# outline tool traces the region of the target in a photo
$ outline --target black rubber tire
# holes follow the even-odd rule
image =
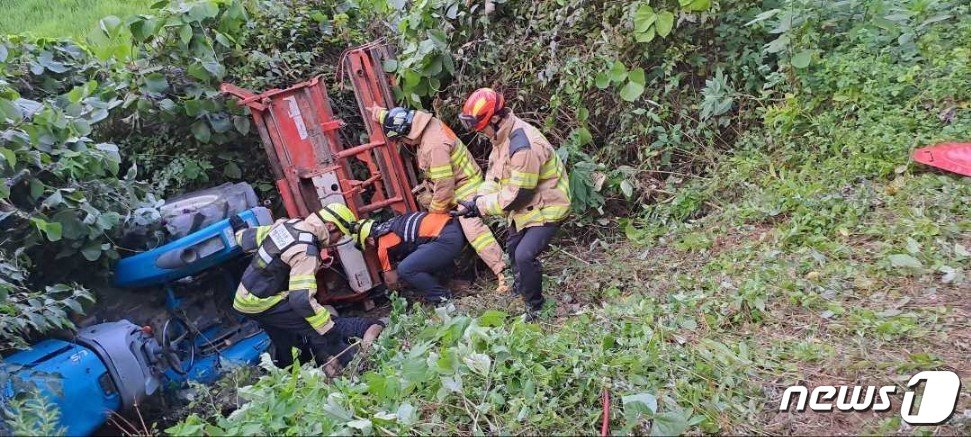
[[[186,194],[167,200],[160,210],[162,222],[167,234],[168,242],[184,237],[208,225],[260,205],[253,187],[246,183],[227,183],[219,186]]]

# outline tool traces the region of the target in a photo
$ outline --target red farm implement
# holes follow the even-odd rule
[[[393,106],[391,84],[382,67],[382,62],[390,55],[383,46],[367,46],[346,52],[342,68],[351,81],[359,110],[367,131],[367,143],[349,145],[343,140],[339,130],[346,128],[344,121],[336,117],[330,102],[325,83],[318,77],[285,89],[276,89],[255,93],[230,84],[223,84],[221,90],[236,97],[249,108],[261,140],[287,213],[291,217],[305,217],[326,204],[345,203],[360,219],[383,210],[399,214],[418,210],[411,188],[417,184],[413,160],[402,157],[397,144],[389,143],[379,124],[370,119],[367,108],[376,105],[387,107]],[[334,268],[318,271],[319,299],[325,303],[366,301],[371,290],[381,284],[375,254],[361,252],[351,244],[341,244],[336,247],[336,257],[342,272]],[[333,261],[335,254],[325,250],[321,255],[325,265]]]

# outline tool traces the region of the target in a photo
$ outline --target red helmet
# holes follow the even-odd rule
[[[485,128],[493,116],[500,112],[504,107],[505,102],[504,98],[501,94],[490,88],[480,88],[472,93],[466,101],[459,119],[466,128],[471,130],[480,131]]]

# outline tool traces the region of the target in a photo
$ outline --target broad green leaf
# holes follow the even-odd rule
[[[193,30],[190,24],[183,24],[179,31],[180,41],[182,42],[183,46],[187,47],[192,38],[193,34]]]
[[[367,419],[358,419],[346,423],[346,426],[361,431],[364,435],[370,434],[373,426],[371,421]]]
[[[621,62],[619,60],[615,60],[611,67],[610,74],[610,78],[612,82],[617,83],[623,82],[627,77],[627,69],[625,65]]]
[[[688,7],[689,10],[697,12],[706,11],[711,8],[711,0],[694,0]]]
[[[95,243],[91,242],[86,245],[81,249],[81,253],[84,258],[89,261],[95,261],[101,257],[102,252],[100,244]]]
[[[208,81],[211,77],[207,70],[204,67],[201,62],[194,62],[188,66],[188,71],[189,75],[201,81]]]
[[[62,227],[60,223],[53,222],[48,222],[42,219],[33,216],[30,220],[38,230],[42,232],[49,241],[54,242],[61,240],[62,234]]]
[[[219,62],[213,59],[202,61],[202,64],[206,71],[212,74],[213,77],[218,80],[221,80],[225,74],[225,67]]]
[[[160,93],[165,92],[168,88],[168,84],[167,80],[163,74],[157,72],[149,74],[144,77],[145,84],[148,89],[153,92]]]
[[[404,402],[398,407],[396,414],[400,423],[407,426],[413,424],[417,421],[418,417],[416,409],[409,402]]]
[[[228,37],[224,34],[220,32],[217,32],[216,35],[215,39],[218,43],[224,47],[229,48],[231,48],[233,45],[229,37]]]
[[[638,415],[643,414],[653,415],[657,412],[658,402],[656,397],[649,393],[638,393],[640,394],[628,395],[621,397],[625,416],[630,420],[635,419]]]
[[[235,127],[238,132],[243,135],[248,135],[250,128],[250,119],[245,116],[233,116],[233,122]]]
[[[134,38],[139,42],[143,42],[153,37],[156,33],[158,21],[153,18],[140,17],[132,22],[129,26],[130,31]]]
[[[657,19],[657,15],[651,6],[646,3],[644,3],[639,6],[634,15],[634,31],[637,33],[644,33],[653,25],[654,25]]]
[[[488,355],[482,354],[470,354],[470,355],[463,357],[463,362],[474,372],[482,376],[486,376],[489,374],[492,360]]]
[[[583,146],[592,143],[592,135],[590,131],[585,127],[580,127],[575,130],[577,141],[577,146]]]
[[[0,147],[0,155],[2,155],[6,161],[10,169],[14,168],[17,162],[16,155],[14,151],[7,148]]]
[[[205,101],[198,99],[194,99],[192,100],[187,100],[183,102],[183,105],[186,115],[190,117],[196,117],[200,115],[208,113],[208,112],[205,108]]]
[[[237,164],[233,162],[228,162],[224,168],[224,175],[231,179],[239,179],[243,176],[241,170]]]
[[[637,34],[635,36],[635,41],[641,43],[648,43],[652,41],[656,36],[656,32],[655,27],[650,27],[646,32]]]
[[[478,318],[479,324],[486,327],[496,327],[503,326],[508,315],[507,313],[501,311],[495,310],[487,310]]]
[[[606,72],[602,72],[595,77],[595,83],[596,87],[602,90],[608,88],[610,85],[610,75]]]
[[[664,11],[658,14],[657,22],[656,26],[658,35],[665,37],[670,34],[674,24],[674,16],[672,12],[668,11]]]
[[[645,76],[645,72],[643,68],[636,68],[638,69],[631,70],[628,77],[628,81],[643,85],[646,83]]]
[[[622,89],[620,93],[621,98],[626,101],[631,102],[635,101],[643,94],[644,90],[644,85],[631,81],[626,84]]]
[[[211,137],[211,132],[209,127],[207,123],[203,120],[199,120],[192,124],[191,129],[194,137],[199,141],[205,143],[209,141]]]
[[[906,254],[892,254],[888,258],[892,266],[898,268],[908,268],[919,269],[923,268],[923,265],[918,259]]]
[[[805,50],[796,54],[791,58],[791,62],[792,66],[798,69],[802,69],[808,67],[810,64],[812,52],[809,50]]]
[[[398,70],[398,61],[394,59],[386,59],[383,63],[383,67],[385,71],[385,72],[392,73]]]
[[[118,17],[111,15],[102,18],[99,22],[99,27],[104,34],[108,36],[116,36],[118,29],[121,25],[121,21]]]
[[[585,107],[580,107],[577,111],[577,118],[579,121],[584,122],[588,120],[589,118],[589,110]]]
[[[217,16],[219,11],[218,7],[214,1],[200,1],[193,4],[189,10],[188,15],[190,18],[196,21],[201,21],[209,18],[213,18]]]
[[[650,435],[655,436],[666,436],[683,435],[689,426],[687,414],[682,411],[675,411],[671,412],[666,412],[654,415],[652,419],[652,425]]]

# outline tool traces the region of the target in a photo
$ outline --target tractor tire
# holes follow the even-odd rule
[[[168,241],[173,241],[186,236],[206,226],[257,206],[259,202],[254,189],[247,183],[228,183],[215,187],[190,193],[168,200],[160,209],[162,223],[166,231]]]

